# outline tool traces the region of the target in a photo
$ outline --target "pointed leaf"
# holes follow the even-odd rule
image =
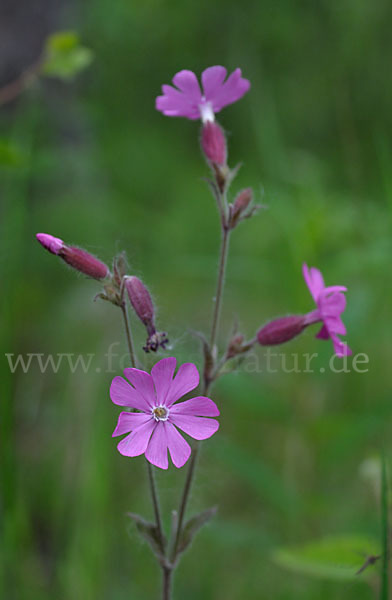
[[[148,542],[156,557],[160,560],[164,560],[164,549],[162,545],[158,528],[155,523],[150,522],[146,520],[141,516],[134,513],[126,513],[135,523],[140,536]],[[163,544],[165,544],[167,540],[163,540]]]
[[[211,518],[215,515],[217,511],[217,507],[212,507],[194,516],[185,523],[179,542],[177,549],[177,553],[179,554],[185,551],[191,543],[193,539],[196,534],[205,524],[209,522]]]

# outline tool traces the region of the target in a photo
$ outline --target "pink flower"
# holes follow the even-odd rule
[[[178,431],[177,427],[195,439],[203,440],[212,436],[220,426],[217,420],[205,417],[214,417],[219,415],[219,411],[215,403],[209,398],[200,396],[175,404],[183,396],[199,385],[199,374],[195,365],[191,363],[182,364],[173,379],[176,363],[176,358],[164,358],[154,365],[151,371],[151,375],[144,371],[134,368],[126,368],[123,373],[130,383],[120,376],[113,378],[110,390],[111,399],[115,404],[134,408],[141,412],[121,412],[112,437],[131,432],[116,446],[122,455],[132,457],[144,454],[149,462],[162,469],[168,469],[168,449],[174,465],[179,468],[187,462],[192,449]]]
[[[341,314],[345,311],[346,299],[343,293],[348,289],[343,286],[334,286],[326,287],[322,276],[319,270],[313,267],[309,269],[306,264],[303,264],[303,273],[305,280],[318,308],[304,315],[291,315],[275,319],[262,327],[257,333],[256,339],[260,345],[265,346],[277,345],[289,341],[301,333],[306,327],[315,323],[323,322],[322,328],[316,336],[320,339],[332,339],[336,355],[340,357],[346,356],[352,353],[347,344],[341,341],[338,336],[346,334],[346,329],[341,319]]]
[[[202,93],[197,78],[193,71],[183,70],[177,73],[172,80],[176,88],[169,85],[162,85],[163,95],[156,98],[156,109],[167,116],[185,117],[194,120],[201,118],[203,122],[214,121],[214,114],[218,112],[224,107],[239,100],[250,88],[250,82],[241,76],[241,69],[237,68],[225,81],[227,70],[221,66],[213,66],[204,70],[201,76],[203,91]]]
[[[321,273],[317,268],[311,267],[310,270],[306,264],[303,265],[303,273],[306,283],[317,306],[317,309],[306,315],[305,320],[306,325],[321,321],[323,325],[316,337],[320,339],[332,339],[333,344],[336,355],[341,357],[352,354],[352,352],[348,345],[340,340],[338,336],[346,334],[346,329],[341,319],[341,315],[344,311],[346,306],[346,299],[343,293],[347,291],[347,288],[343,286],[334,286],[326,287]]]

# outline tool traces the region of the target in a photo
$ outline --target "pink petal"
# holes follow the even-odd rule
[[[201,101],[201,93],[199,84],[196,75],[192,71],[186,70],[182,70],[175,75],[172,80],[175,86],[180,90],[191,100],[196,104],[199,104]]]
[[[171,413],[169,417],[170,422],[195,439],[202,440],[209,438],[219,429],[219,423],[214,419],[193,416],[174,414]]]
[[[323,293],[319,299],[319,305],[321,313],[323,318],[327,316],[339,316],[345,310],[346,306],[346,297],[341,293],[333,293],[332,295],[325,297]]]
[[[125,377],[129,380],[138,393],[142,396],[145,401],[150,408],[154,407],[155,401],[155,392],[153,380],[150,374],[144,371],[134,368],[125,368],[124,373]]]
[[[303,265],[303,275],[306,283],[312,296],[316,303],[317,303],[320,294],[324,288],[324,281],[321,272],[317,269],[313,267],[309,269],[305,262]]]
[[[316,338],[326,340],[328,340],[330,337],[327,327],[324,324],[316,336]]]
[[[237,68],[220,87],[215,92],[213,97],[209,98],[213,106],[214,112],[219,112],[223,107],[235,102],[243,96],[250,88],[250,82],[247,80],[241,77],[241,69]]]
[[[196,366],[192,363],[183,363],[180,367],[174,379],[171,384],[166,400],[166,405],[170,406],[180,398],[195,388],[199,385],[199,374]]]
[[[149,412],[150,408],[149,406],[141,394],[136,390],[124,379],[120,376],[116,376],[112,381],[110,389],[110,395],[112,402],[118,405],[137,409],[145,412]]]
[[[329,286],[324,288],[324,293],[325,295],[337,292],[347,292],[347,287],[343,286],[336,285],[334,286]]]
[[[200,118],[200,112],[197,104],[196,104],[184,94],[169,85],[164,85],[162,88],[164,95],[156,97],[156,109],[168,116],[173,116],[186,117],[192,119],[196,119]]]
[[[203,71],[201,77],[204,95],[207,101],[212,100],[214,95],[223,83],[225,79],[227,72],[226,68],[222,66],[215,66],[207,68]]]
[[[200,396],[172,406],[170,410],[170,414],[189,415],[205,417],[210,417],[219,416],[220,413],[218,408],[214,402],[210,399],[206,397]]]
[[[181,468],[187,461],[191,453],[191,447],[171,423],[167,421],[163,423],[165,427],[168,446],[173,463],[177,468]]]
[[[152,435],[145,453],[147,460],[153,465],[162,469],[168,469],[168,462],[167,449],[168,445],[166,431],[165,427],[165,423],[161,421],[162,422],[158,422],[153,434]]]
[[[336,316],[338,317],[327,317],[324,319],[324,323],[328,330],[330,334],[333,333],[341,335],[345,335],[346,333],[346,328],[340,316]]]
[[[134,430],[143,425],[153,418],[152,416],[145,413],[138,413],[122,412],[119,416],[117,425],[111,437],[115,437]]]
[[[333,335],[332,334],[332,339],[335,353],[338,357],[342,357],[351,355],[352,351],[346,343],[341,341],[337,336]]]
[[[145,452],[149,442],[152,433],[158,422],[151,418],[148,422],[141,426],[126,437],[118,444],[117,449],[122,455],[132,457],[139,456]]]
[[[176,359],[173,357],[169,357],[161,360],[154,365],[151,371],[151,375],[155,386],[157,402],[160,405],[164,405],[171,386],[176,365]]]

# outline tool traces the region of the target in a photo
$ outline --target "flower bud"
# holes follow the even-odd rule
[[[289,341],[301,333],[307,324],[304,316],[297,315],[290,316],[279,318],[270,322],[260,329],[257,334],[257,339],[260,345],[267,346],[279,344]]]
[[[63,241],[48,234],[39,233],[36,236],[38,240],[48,251],[61,257],[65,262],[78,271],[88,276],[99,280],[107,278],[110,274],[108,267],[94,256],[82,249],[75,247],[66,245]]]
[[[252,200],[253,196],[253,192],[251,188],[246,188],[240,192],[237,196],[235,200],[232,208],[231,219],[231,226],[234,227],[238,223],[239,219],[243,216]]]
[[[254,339],[246,341],[244,335],[240,333],[234,333],[229,342],[227,347],[226,354],[226,360],[236,357],[236,356],[244,354],[251,350],[254,345],[256,340]]]
[[[123,278],[126,274],[127,268],[127,263],[126,256],[124,251],[114,258],[113,263],[113,277],[116,284],[120,287]]]
[[[146,353],[151,352],[156,352],[160,347],[164,348],[169,341],[166,332],[157,332],[155,326],[155,312],[153,303],[149,291],[141,280],[135,276],[129,276],[125,278],[125,284],[131,304],[135,312],[141,321],[146,327],[148,335],[146,344],[143,348]]]
[[[60,255],[67,264],[84,274],[95,279],[104,279],[110,275],[108,267],[94,256],[82,249],[70,246],[64,246],[60,252]]]
[[[125,279],[125,284],[132,307],[139,318],[146,327],[149,334],[150,335],[155,332],[155,324],[154,326],[155,313],[154,308],[150,294],[147,288],[139,278],[135,276],[130,276]]]
[[[216,165],[221,166],[226,165],[227,155],[226,141],[224,133],[221,127],[216,122],[208,121],[203,125],[201,140],[202,149],[207,160]]]
[[[242,350],[242,346],[245,338],[242,334],[238,333],[237,333],[230,339],[227,350],[226,355],[227,359],[232,358],[238,354],[240,354]]]

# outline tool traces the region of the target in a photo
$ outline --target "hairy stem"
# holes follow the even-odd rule
[[[130,357],[132,367],[136,367],[136,357],[133,340],[130,326],[129,321],[126,303],[123,301],[120,307],[123,315],[125,330],[127,341]]]
[[[223,225],[222,228],[222,235],[217,284],[216,293],[214,301],[215,303],[211,328],[210,344],[211,350],[213,353],[216,341],[219,325],[223,294],[225,276],[229,246],[230,230]]]

